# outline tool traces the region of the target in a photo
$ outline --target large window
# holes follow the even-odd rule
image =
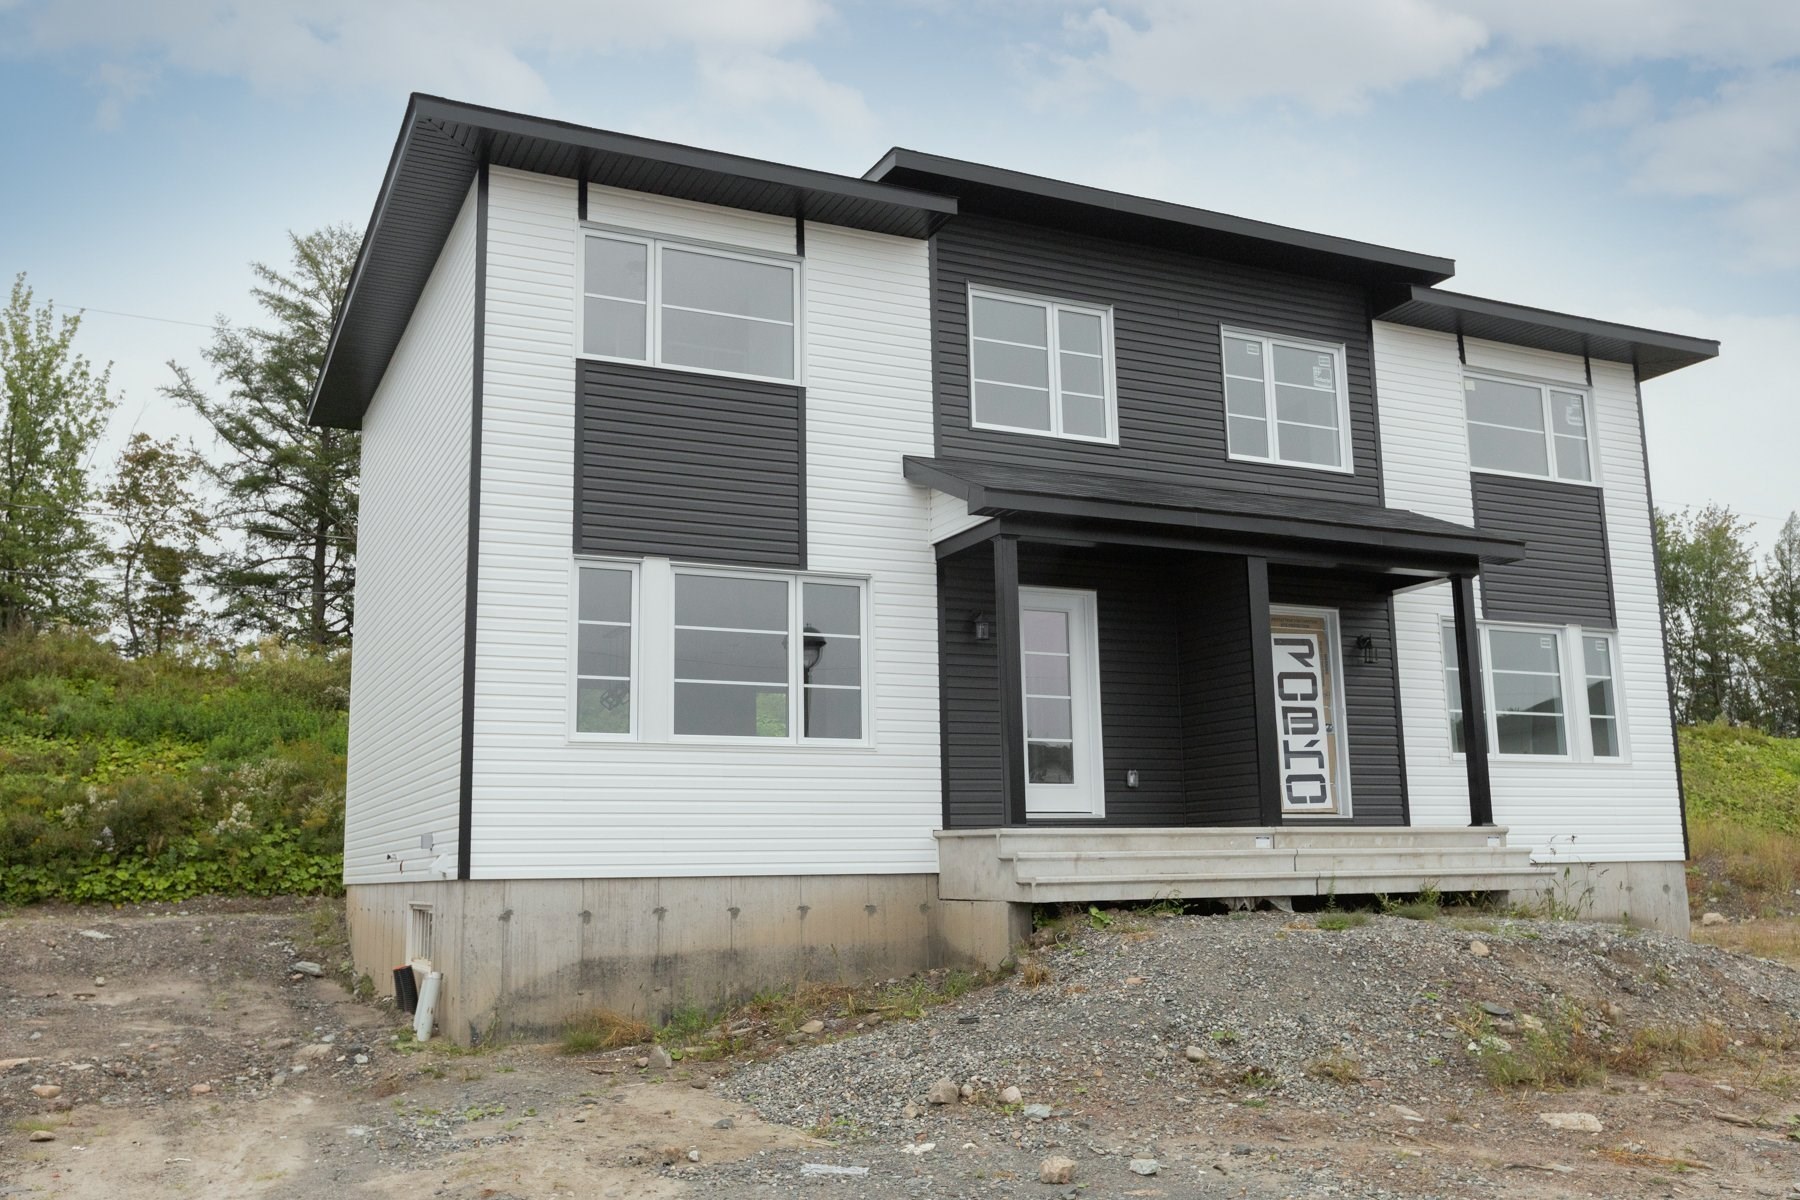
[[[635,731],[632,718],[634,649],[635,572],[628,566],[583,566],[579,568],[577,590],[576,667],[574,731],[584,734],[629,735]]]
[[[1347,471],[1351,470],[1342,348],[1226,329],[1222,335],[1228,447],[1231,458]]]
[[[1621,759],[1623,743],[1616,689],[1614,636],[1570,627],[1482,626],[1486,670],[1484,681],[1490,744],[1494,754],[1601,760]],[[1452,752],[1463,753],[1460,658],[1453,622],[1441,624],[1443,664]]]
[[[1553,385],[1470,374],[1464,381],[1470,460],[1473,469],[1588,483],[1593,479],[1585,392]]]
[[[1111,357],[1111,316],[1106,309],[973,289],[969,299],[971,420],[975,427],[1025,432],[1079,440],[1110,442],[1117,440]]]
[[[867,741],[866,583],[857,579],[674,566],[666,559],[652,558],[636,563],[581,561],[575,566],[571,733],[578,738],[625,738],[661,743],[672,739],[803,743]]]
[[[587,356],[785,381],[796,379],[798,267],[792,262],[610,233],[587,232],[584,239],[580,353]]]
[[[673,732],[683,737],[861,740],[863,733],[863,589],[858,583],[682,570],[675,573]]]

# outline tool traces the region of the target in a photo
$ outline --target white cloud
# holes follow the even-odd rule
[[[876,122],[858,90],[828,79],[810,64],[755,51],[740,51],[732,53],[708,52],[698,56],[699,77],[711,97],[728,105],[749,107],[792,106],[817,114],[822,123],[844,137],[872,136]]]
[[[1800,3],[1784,0],[1374,0],[1353,4],[1330,0],[1137,0],[1062,2],[1069,51],[1045,55],[1049,80],[1032,91],[1041,96],[1060,86],[1089,93],[1106,84],[1121,86],[1154,103],[1191,102],[1228,112],[1256,102],[1290,103],[1326,116],[1361,109],[1382,95],[1431,81],[1451,84],[1465,100],[1495,90],[1547,57],[1574,59],[1580,68],[1617,71],[1658,64],[1684,65],[1716,92],[1662,112],[1648,83],[1632,82],[1574,116],[1583,128],[1617,130],[1632,185],[1646,193],[1703,199],[1718,204],[1724,222],[1745,243],[1748,264],[1776,268],[1800,265],[1800,63]]]
[[[814,34],[831,15],[829,0],[526,0],[155,0],[47,0],[14,7],[4,39],[10,55],[72,53],[103,58],[96,80],[103,92],[98,117],[113,120],[163,72],[185,72],[242,80],[261,94],[299,98],[323,92],[438,92],[505,107],[542,108],[550,90],[532,60],[663,49],[688,50],[700,57],[725,98],[748,102],[749,78],[771,74],[771,56]],[[861,97],[801,64],[784,64],[801,80],[784,95],[764,84],[764,97],[812,105],[820,116],[836,120],[862,109]]]
[[[1262,0],[1258,3],[1196,4],[1173,0],[1122,0],[1113,7],[1099,7],[1069,21],[1070,32],[1098,42],[1098,51],[1066,60],[1063,66],[1077,76],[1087,72],[1111,79],[1156,101],[1191,100],[1223,107],[1270,99],[1293,99],[1324,113],[1362,108],[1372,94],[1452,70],[1483,45],[1487,36],[1479,23],[1426,0],[1373,0],[1352,6],[1325,0]]]

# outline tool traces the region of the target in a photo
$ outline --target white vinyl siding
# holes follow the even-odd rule
[[[1588,391],[1596,480],[1603,480],[1607,538],[1618,625],[1612,645],[1622,753],[1619,758],[1491,758],[1495,814],[1515,844],[1530,845],[1540,858],[1594,861],[1679,860],[1684,854],[1652,549],[1649,506],[1636,393],[1629,365],[1593,360],[1591,389],[1582,359],[1467,339],[1469,368],[1556,381]],[[1473,518],[1464,440],[1463,370],[1454,336],[1378,322],[1374,325],[1386,503],[1470,524]],[[1465,826],[1469,818],[1464,761],[1453,753],[1446,714],[1449,710],[1441,625],[1452,616],[1450,586],[1439,582],[1397,594],[1394,601],[1410,806],[1414,825]]]
[[[492,172],[476,676],[472,868],[476,879],[790,875],[934,872],[940,816],[935,561],[928,539],[928,493],[903,480],[899,456],[932,454],[933,428],[928,262],[925,243],[811,223],[806,227],[805,346],[808,567],[812,573],[867,579],[868,732],[865,742],[808,746],[678,740],[646,709],[637,740],[575,738],[569,730],[574,583],[570,554],[576,307],[580,241],[574,182],[495,167]],[[590,223],[766,253],[792,252],[793,220],[590,188]],[[659,642],[640,619],[638,680],[674,676],[674,645]],[[674,598],[645,572],[640,577],[639,614],[673,611]]]
[[[345,881],[359,883],[439,877],[456,864],[461,752],[469,466],[475,302],[475,200],[471,188],[365,417],[362,438],[355,653],[353,657],[346,795]]]

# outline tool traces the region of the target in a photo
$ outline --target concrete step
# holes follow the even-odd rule
[[[1525,866],[1437,874],[1362,872],[1327,875],[1276,873],[1223,875],[1170,873],[1111,876],[1048,876],[1021,883],[1013,899],[1037,903],[1085,903],[1138,900],[1240,898],[1413,893],[1429,887],[1445,892],[1505,892],[1548,874],[1546,868]]]
[[[1498,848],[1507,844],[1504,827],[1309,827],[1298,824],[1278,827],[1243,827],[1226,829],[1098,827],[1067,826],[1047,827],[1020,826],[974,831],[941,831],[936,835],[941,843],[989,842],[1007,852],[1132,851],[1258,851],[1321,848],[1380,848],[1409,851],[1430,848]]]
[[[1529,865],[1529,848],[1493,849],[1425,849],[1411,852],[1383,847],[1357,847],[1335,850],[1191,851],[1150,850],[1036,851],[1001,853],[1000,862],[1012,864],[1014,879],[1023,884],[1042,877],[1121,877],[1133,874],[1198,876],[1205,874],[1233,875],[1306,874],[1382,871],[1417,874]]]

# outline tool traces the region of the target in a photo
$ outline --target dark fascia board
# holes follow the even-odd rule
[[[1299,519],[1289,516],[1265,516],[1079,497],[982,485],[927,459],[906,455],[902,468],[908,480],[965,500],[971,515],[987,517],[1028,516],[1121,523],[1196,531],[1244,540],[1247,544],[1300,542],[1367,551],[1385,558],[1418,558],[1436,563],[1457,562],[1472,568],[1477,562],[1502,563],[1520,560],[1525,550],[1523,542],[1481,534],[1477,530],[1436,533],[1380,527],[1346,514],[1340,518]]]
[[[1303,274],[1318,274],[1368,284],[1434,284],[1454,275],[1454,260],[1269,223],[896,147],[865,174],[864,178],[957,196],[964,213],[975,212],[1092,235],[1134,241]]]
[[[309,404],[310,423],[357,429],[439,254],[481,162],[693,200],[922,239],[957,212],[955,199],[908,188],[608,131],[415,93],[410,99]]]
[[[1381,320],[1522,346],[1632,364],[1640,381],[1716,357],[1721,345],[1714,340],[1630,326],[1427,287],[1412,286],[1402,301],[1378,315]]]

